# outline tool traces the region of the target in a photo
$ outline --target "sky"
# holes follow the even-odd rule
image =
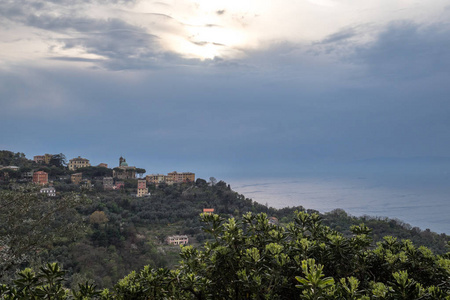
[[[94,165],[104,162],[117,167],[119,156],[124,156],[129,164],[144,168],[150,173],[159,173],[191,171],[203,178],[291,177],[356,171],[362,173],[368,166],[376,172],[404,170],[408,172],[418,166],[439,174],[448,174],[450,155],[450,1],[378,0],[257,0],[198,1],[164,0],[157,1],[131,0],[1,0],[0,8],[0,149],[26,153],[28,158],[46,153],[64,153],[68,159],[79,156],[89,158]]]

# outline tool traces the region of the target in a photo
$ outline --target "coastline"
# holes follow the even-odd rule
[[[409,187],[377,184],[365,178],[351,179],[321,178],[261,178],[257,179],[231,180],[226,181],[231,184],[232,189],[259,203],[278,208],[297,206],[302,206],[307,209],[314,209],[324,213],[339,208],[344,210],[349,214],[357,216],[387,217],[393,219],[397,219],[409,224],[413,227],[418,227],[423,230],[427,229],[439,233],[450,233],[450,221],[448,217],[450,213],[450,206],[446,205],[449,193],[449,187],[443,186],[438,189],[418,185]]]

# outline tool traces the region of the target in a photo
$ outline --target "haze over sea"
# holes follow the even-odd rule
[[[433,168],[428,164],[428,168],[421,167],[416,164],[407,168],[403,165],[400,169],[395,164],[387,168],[381,164],[377,170],[371,168],[369,172],[364,172],[360,169],[349,172],[344,176],[333,173],[324,174],[316,173],[315,175],[284,178],[262,178],[231,180],[229,182],[234,190],[257,202],[277,208],[281,208],[289,206],[302,206],[306,209],[313,209],[323,212],[328,212],[338,208],[344,209],[347,213],[356,216],[368,215],[398,219],[414,227],[418,227],[424,230],[428,228],[434,232],[450,234],[450,183],[447,164],[435,162]]]

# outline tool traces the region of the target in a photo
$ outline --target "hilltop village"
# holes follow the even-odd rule
[[[32,157],[35,164],[27,168],[12,165],[4,166],[0,165],[0,181],[4,181],[13,178],[22,183],[28,182],[32,182],[43,186],[40,193],[45,193],[51,196],[56,196],[57,191],[54,185],[55,181],[69,183],[90,189],[96,187],[100,187],[104,190],[120,190],[124,188],[127,180],[131,184],[135,180],[136,193],[132,196],[141,197],[150,196],[147,184],[153,184],[157,185],[162,184],[173,185],[171,184],[195,182],[195,173],[189,172],[183,172],[179,173],[175,171],[166,175],[160,174],[153,174],[143,177],[146,171],[145,169],[129,166],[125,158],[121,156],[117,167],[110,169],[106,163],[101,163],[96,166],[92,166],[89,159],[80,156],[70,159],[65,168],[65,156],[62,154],[45,154]],[[59,172],[52,172],[51,167],[60,167]]]
[[[61,198],[67,192],[79,190],[86,192],[115,191],[120,194],[138,198],[151,196],[148,186],[157,187],[171,186],[175,184],[192,184],[196,182],[195,173],[189,172],[179,172],[174,171],[166,175],[160,174],[151,174],[144,177],[145,169],[129,165],[124,157],[119,158],[117,167],[109,168],[107,163],[101,163],[93,167],[89,159],[79,156],[71,159],[67,162],[64,154],[47,154],[34,156],[32,160],[27,159],[23,153],[15,153],[7,151],[1,151],[0,160],[0,170],[0,183],[4,186],[12,183],[21,184],[32,183],[41,187],[38,191],[46,196],[52,198]],[[164,243],[171,245],[189,244],[188,235],[166,235]],[[102,211],[95,211],[95,218],[106,218]],[[202,212],[210,214],[214,213],[214,208],[203,208]],[[207,182],[202,179],[198,179],[197,182]]]

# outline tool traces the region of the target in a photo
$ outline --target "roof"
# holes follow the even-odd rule
[[[168,238],[180,238],[187,239],[188,238],[187,235],[174,235],[172,236],[168,236]]]
[[[89,161],[89,160],[85,158],[81,158],[79,155],[77,158],[70,159],[69,162],[76,161]]]

